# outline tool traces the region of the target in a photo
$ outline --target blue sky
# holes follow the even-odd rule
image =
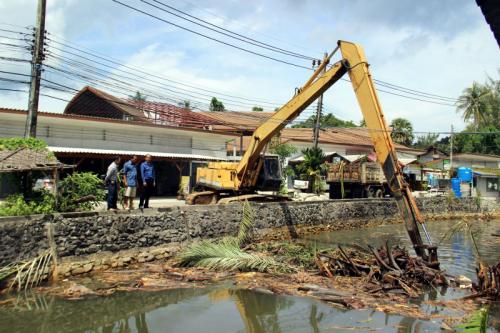
[[[484,82],[487,75],[498,79],[500,52],[498,46],[474,0],[411,1],[405,0],[338,1],[334,0],[300,1],[249,1],[231,0],[227,1],[161,0],[165,3],[213,23],[272,45],[310,56],[318,57],[334,48],[338,39],[353,41],[364,47],[374,78],[413,89],[448,97],[458,97],[463,89],[474,81]],[[125,64],[162,77],[220,93],[218,97],[230,108],[238,110],[250,109],[253,104],[272,110],[272,104],[249,101],[232,104],[223,94],[282,104],[293,95],[295,87],[302,85],[310,74],[308,70],[297,68],[258,57],[211,41],[125,8],[110,0],[48,0],[47,29],[54,39],[64,40],[114,58]],[[458,130],[465,126],[453,107],[417,101],[381,93],[379,95],[386,118],[404,117],[410,120],[417,131],[448,131],[452,123]],[[359,122],[361,114],[349,83],[340,81],[325,94],[326,112],[330,112],[343,119]],[[0,0],[0,28],[15,29],[35,24],[36,0]],[[137,0],[119,0],[203,33],[207,32]],[[0,91],[0,106],[26,108],[27,94]],[[45,78],[77,89],[81,89],[84,83],[46,71]],[[65,102],[43,97],[39,108],[47,111],[62,112]],[[305,66],[311,66],[310,61],[275,54],[246,45],[245,47]],[[30,69],[23,65],[0,62],[0,70],[28,73]],[[176,99],[189,99],[201,107],[210,97],[197,94],[193,97],[176,95]],[[68,100],[72,94],[52,91],[45,92]],[[15,55],[15,51],[3,50],[0,44],[0,56]],[[213,33],[207,34],[244,46],[238,42]],[[48,63],[56,67],[63,65],[56,59],[49,59]],[[300,116],[301,120],[311,114],[311,110]],[[0,81],[0,88],[11,84]],[[130,89],[134,90],[137,86],[130,82]]]

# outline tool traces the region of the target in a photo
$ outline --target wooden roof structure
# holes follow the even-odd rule
[[[14,150],[0,150],[0,173],[35,171],[37,170],[42,171],[67,168],[72,168],[73,166],[64,164],[58,161],[48,150],[42,149],[37,150],[26,148],[19,148]]]

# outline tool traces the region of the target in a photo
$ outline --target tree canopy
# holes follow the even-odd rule
[[[412,145],[414,139],[413,126],[410,121],[404,118],[396,118],[392,120],[390,125],[392,128],[391,136],[394,141],[401,144],[408,146]]]
[[[254,106],[252,109],[252,111],[260,112],[264,111],[263,107],[258,106]]]
[[[142,92],[137,91],[134,96],[131,96],[131,98],[135,101],[140,101],[145,102],[147,98],[146,96],[141,93]]]
[[[454,135],[453,140],[454,152],[491,154],[500,155],[500,136],[498,133],[500,129],[500,81],[489,78],[484,84],[473,82],[471,86],[465,89],[459,99],[457,105],[457,112],[462,114],[463,119],[468,124],[464,131]],[[438,142],[438,147],[440,144],[444,151],[449,151],[450,142],[450,137],[445,137]]]
[[[334,114],[329,113],[321,116],[320,121],[320,128],[337,127],[357,127],[353,121],[345,121],[340,119],[333,115]],[[291,126],[294,128],[313,128],[315,124],[316,120],[316,115],[312,115],[304,121],[298,123]]]
[[[225,111],[225,108],[223,102],[218,100],[216,97],[213,97],[211,100],[209,108],[210,111]]]
[[[190,101],[189,100],[185,100],[181,102],[178,102],[178,106],[183,108],[186,109],[190,110],[191,109],[190,105]]]

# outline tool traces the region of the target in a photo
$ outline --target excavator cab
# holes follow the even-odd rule
[[[261,155],[262,163],[262,168],[257,180],[257,188],[262,191],[279,191],[281,184],[282,180],[281,165],[280,167],[279,157],[276,155]]]

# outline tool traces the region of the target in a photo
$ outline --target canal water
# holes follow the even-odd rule
[[[117,293],[108,297],[92,298],[74,301],[31,294],[19,295],[16,307],[0,307],[0,332],[51,332],[147,333],[162,332],[198,332],[202,333],[243,332],[255,333],[272,332],[434,332],[440,332],[440,321],[428,321],[388,314],[371,310],[341,310],[307,298],[280,296],[238,289],[229,284],[224,284],[207,288],[178,289],[167,291]],[[394,244],[398,242],[409,245],[402,225],[392,225],[352,231],[340,231],[308,237],[309,241],[327,245],[350,243],[379,245],[389,237]],[[443,241],[438,250],[443,267],[453,274],[462,274],[473,278],[475,262],[473,247],[467,232],[460,231]],[[499,238],[493,235],[500,233],[500,221],[474,223],[473,229],[480,253],[487,262],[492,263],[500,260]],[[433,222],[428,224],[429,233],[437,239],[453,226],[454,222]],[[425,298],[456,297],[461,293],[434,289]],[[444,310],[438,307],[427,307],[426,311],[436,314]],[[491,316],[498,318],[500,312],[493,308]],[[499,332],[492,325],[488,332]]]

